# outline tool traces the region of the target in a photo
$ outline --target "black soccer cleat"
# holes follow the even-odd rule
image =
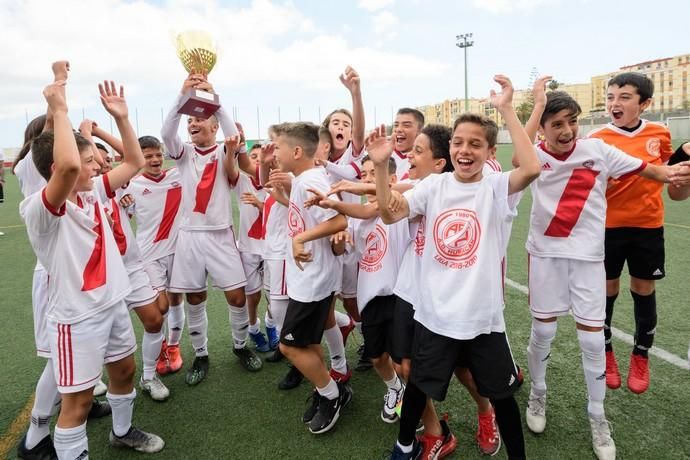
[[[31,449],[26,449],[26,433],[20,441],[17,447],[17,457],[26,460],[57,460],[58,458],[50,434],[44,438],[35,446]]]

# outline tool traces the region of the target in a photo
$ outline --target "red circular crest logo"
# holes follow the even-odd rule
[[[660,155],[661,142],[659,138],[652,138],[647,141],[646,145],[646,149],[649,154],[654,157],[659,157]]]
[[[433,232],[434,242],[439,256],[449,261],[464,261],[473,257],[477,250],[479,245],[481,234],[480,225],[475,212],[467,209],[453,209],[444,212],[437,217],[434,224]]]
[[[365,247],[360,262],[363,266],[373,267],[377,266],[381,261],[385,254],[387,249],[387,243],[386,233],[384,229],[381,225],[377,224],[374,230],[373,230],[366,236],[365,243]]]
[[[289,235],[291,238],[305,231],[305,223],[303,218],[298,207],[291,201],[289,202],[288,219],[288,225]]]

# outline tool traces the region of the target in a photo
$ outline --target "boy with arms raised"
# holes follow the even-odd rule
[[[158,436],[143,432],[131,425],[133,403],[136,393],[133,387],[136,342],[131,322],[124,299],[130,292],[128,277],[104,211],[93,189],[102,186],[110,197],[114,196],[114,191],[132,178],[143,164],[143,158],[127,116],[128,112],[121,87],[118,95],[113,82],[99,86],[104,107],[115,119],[127,152],[121,165],[106,175],[97,184],[92,181],[99,168],[95,161],[90,142],[73,134],[67,115],[64,87],[67,70],[65,65],[62,79],[47,87],[44,93],[53,114],[54,132],[44,133],[33,141],[32,150],[37,169],[47,181],[47,186],[20,203],[20,212],[26,224],[32,246],[50,276],[48,318],[48,332],[55,376],[62,396],[62,405],[55,430],[55,448],[60,459],[88,458],[88,444],[85,424],[94,388],[105,363],[110,377],[107,397],[112,407],[113,425],[109,440],[113,446],[127,446],[143,452],[158,452],[165,443]]]
[[[416,330],[410,378],[404,394],[399,434],[391,459],[414,459],[421,448],[415,437],[415,430],[426,405],[427,396],[443,401],[451,377],[456,368],[469,366],[480,394],[490,399],[495,409],[497,423],[509,458],[525,458],[519,408],[512,394],[518,389],[517,373],[506,337],[503,316],[503,291],[501,262],[508,234],[506,230],[517,210],[511,196],[527,187],[539,174],[539,165],[532,146],[511,105],[513,89],[509,79],[499,75],[493,79],[502,87],[502,94],[491,93],[491,100],[506,120],[521,166],[508,173],[483,176],[482,169],[491,152],[496,150],[497,125],[481,115],[465,114],[456,120],[451,141],[450,155],[454,174],[431,175],[403,196],[399,209],[392,211],[388,208],[391,197],[390,189],[385,179],[385,167],[393,149],[392,143],[386,140],[384,126],[374,132],[367,138],[367,149],[376,166],[377,197],[384,222],[391,223],[406,217],[425,216],[426,243],[423,248],[419,302],[415,307]]]
[[[286,269],[286,279],[289,302],[281,333],[280,350],[316,388],[319,396],[317,413],[309,421],[309,431],[317,435],[329,431],[337,422],[342,407],[350,402],[352,393],[349,387],[332,379],[323,361],[321,353],[321,340],[329,313],[334,293],[338,288],[340,280],[333,276],[337,262],[327,237],[345,229],[347,225],[346,217],[336,212],[315,207],[305,209],[305,203],[310,197],[309,188],[324,193],[330,189],[324,170],[315,166],[314,157],[319,142],[318,127],[308,123],[286,123],[272,126],[276,160],[281,171],[293,173],[295,177],[291,185],[287,222],[288,226],[288,236],[293,240],[287,246]]]

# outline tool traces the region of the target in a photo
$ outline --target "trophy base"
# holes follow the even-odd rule
[[[205,91],[193,89],[185,94],[183,105],[178,109],[178,113],[200,118],[207,119],[213,115],[220,107],[219,96]]]

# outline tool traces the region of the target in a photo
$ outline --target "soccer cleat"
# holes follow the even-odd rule
[[[478,414],[478,429],[476,435],[476,440],[479,448],[482,454],[493,456],[497,454],[500,449],[501,444],[501,440],[495,420],[495,413],[492,407],[491,412],[484,414]]]
[[[628,388],[634,393],[639,394],[643,393],[648,389],[650,381],[649,364],[648,358],[640,355],[632,354],[631,357],[627,382]]]
[[[110,405],[107,401],[100,401],[94,397],[92,403],[88,416],[89,419],[93,419],[102,418],[110,415],[112,412]]]
[[[415,440],[412,447],[412,451],[408,453],[404,453],[399,447],[397,441],[394,445],[393,449],[390,453],[389,460],[412,460],[420,458],[422,447],[420,443],[416,440]]]
[[[233,348],[233,352],[239,359],[241,365],[248,371],[253,372],[257,372],[264,366],[261,360],[255,353],[248,349],[246,345],[242,348]]]
[[[442,459],[454,452],[457,446],[457,439],[450,429],[447,423],[446,416],[440,420],[442,431],[442,435],[438,436],[427,434],[417,436],[417,440],[421,447],[419,456],[416,458],[428,460]]]
[[[166,350],[168,358],[168,369],[170,373],[174,373],[179,371],[183,365],[183,361],[180,350],[179,345],[169,345]]]
[[[343,326],[339,328],[343,338],[343,343],[345,347],[347,343],[347,340],[350,334],[355,328],[355,324],[352,318],[348,316],[348,317],[350,321],[347,326]]]
[[[194,360],[191,368],[187,372],[185,378],[185,382],[189,385],[196,385],[204,379],[208,373],[209,367],[209,356],[197,356]]]
[[[300,385],[304,377],[303,375],[296,366],[291,366],[288,372],[280,382],[279,381],[278,388],[284,390],[294,389]]]
[[[309,424],[309,431],[313,434],[321,434],[329,431],[333,428],[339,417],[341,409],[350,403],[352,396],[352,391],[350,387],[342,383],[338,383],[339,395],[336,399],[330,400],[320,395],[319,396],[318,408],[316,413]]]
[[[592,435],[592,439],[593,449],[596,455],[599,460],[615,460],[616,456],[616,449],[615,444],[612,438],[609,423],[603,415],[596,418],[590,415],[589,419]]]
[[[356,366],[355,370],[359,372],[367,371],[373,367],[373,364],[370,359],[363,357],[364,345],[361,345],[357,351],[358,355],[360,356]]]
[[[274,353],[265,358],[265,361],[273,363],[280,362],[283,358],[284,357],[279,347],[275,349]]]
[[[94,388],[94,396],[100,396],[104,395],[107,391],[108,387],[107,386],[100,378]]]
[[[255,346],[256,352],[266,353],[272,350],[271,349],[269,343],[265,335],[260,331],[256,333],[248,333],[251,339]]]
[[[526,411],[526,421],[529,429],[534,433],[538,434],[544,431],[546,423],[545,411],[546,403],[546,395],[537,396],[532,393],[530,394]]]
[[[268,340],[270,350],[277,350],[279,345],[279,335],[276,327],[268,327],[267,325],[266,329],[266,333]]]
[[[621,377],[615,355],[613,351],[608,351],[605,353],[606,363],[606,368],[605,372],[606,376],[606,384],[608,388],[613,389],[618,389],[621,385]]]
[[[381,419],[386,423],[396,423],[399,419],[399,414],[396,409],[399,403],[402,404],[402,400],[405,388],[405,385],[398,379],[402,387],[398,390],[390,388],[384,396],[384,404],[381,413]]]
[[[168,389],[161,381],[158,375],[154,374],[152,379],[148,380],[144,380],[142,376],[139,382],[139,386],[144,393],[149,393],[152,399],[158,401],[164,401],[168,398],[170,393]]]
[[[167,343],[165,339],[162,343],[161,350],[157,359],[156,368],[156,373],[159,375],[166,375],[171,372],[170,368]]]
[[[352,374],[352,372],[348,365],[347,368],[347,372],[344,374],[339,372],[332,368],[330,369],[329,374],[332,379],[337,382],[346,383],[348,383],[351,378]]]
[[[317,412],[318,411],[320,396],[317,390],[315,388],[311,394],[308,398],[309,405],[302,418],[303,423],[309,424]]]
[[[154,434],[142,431],[132,425],[129,430],[124,436],[120,437],[116,436],[111,430],[109,437],[110,444],[114,447],[126,447],[131,448],[139,452],[150,453],[155,453],[161,451],[165,445],[164,441],[158,436]]]
[[[26,449],[26,433],[20,441],[17,447],[17,458],[28,460],[57,460],[58,458],[50,435],[49,434],[31,449]]]

